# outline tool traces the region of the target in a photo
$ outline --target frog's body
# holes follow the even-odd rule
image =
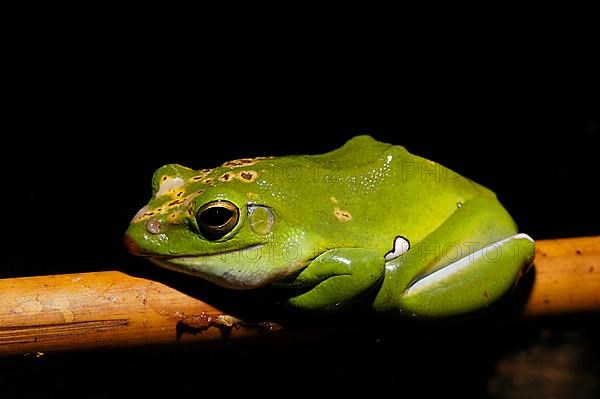
[[[125,238],[132,252],[147,256],[160,265],[199,276],[225,287],[245,289],[270,285],[287,294],[288,304],[305,309],[330,310],[344,307],[376,289],[373,306],[377,311],[400,312],[427,317],[447,316],[469,312],[485,307],[511,289],[523,269],[531,263],[534,249],[532,240],[524,234],[517,234],[516,225],[491,191],[438,164],[411,154],[402,147],[379,142],[367,136],[357,136],[337,150],[321,155],[245,159],[227,162],[216,169],[196,171],[177,165],[167,165],[156,171],[153,180],[153,198],[134,218]]]

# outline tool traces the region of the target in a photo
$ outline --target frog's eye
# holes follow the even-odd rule
[[[231,202],[222,200],[218,200],[207,203],[200,208],[196,214],[196,221],[201,234],[206,238],[210,240],[215,240],[221,238],[235,227],[239,218],[239,209]]]

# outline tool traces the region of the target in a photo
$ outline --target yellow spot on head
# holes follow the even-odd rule
[[[204,190],[200,190],[197,192],[191,193],[191,194],[183,198],[183,207],[188,207],[195,198],[200,195],[204,192]]]
[[[187,180],[190,182],[196,182],[205,179],[210,172],[212,172],[212,169],[202,169],[198,171],[198,175],[193,176]]]
[[[247,198],[250,200],[254,200],[260,198],[260,195],[256,193],[248,192],[247,193]]]
[[[180,199],[176,200],[175,200],[167,204],[167,207],[172,207],[176,205],[178,205],[184,203],[184,200]]]
[[[251,170],[244,170],[246,171],[241,171],[236,177],[241,181],[247,183],[251,183],[255,181],[258,176],[258,172]]]
[[[225,162],[222,166],[225,167],[234,168],[253,165],[256,163],[256,160],[251,158],[242,158],[244,159],[239,159]]]
[[[335,209],[334,207],[334,214],[338,221],[342,223],[352,220],[352,216],[348,211],[344,210],[342,210],[336,207]]]
[[[234,174],[227,172],[229,173],[224,173],[220,178],[219,176],[219,180],[223,182],[227,182],[233,180],[234,176]]]
[[[337,204],[338,202],[336,198],[332,196],[331,198],[330,196],[330,200],[333,204]]]
[[[167,176],[163,176],[158,190],[155,195],[155,199],[167,193],[173,193],[180,188],[185,184],[183,179],[177,176],[173,177]]]
[[[183,222],[185,218],[185,214],[183,210],[180,209],[168,215],[167,220],[169,224],[179,224]]]
[[[147,205],[146,205],[140,209],[134,216],[131,221],[131,223],[135,223],[147,217],[146,214],[149,210],[149,206]]]

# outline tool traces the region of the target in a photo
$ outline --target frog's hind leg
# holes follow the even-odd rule
[[[471,312],[486,307],[501,297],[512,288],[526,267],[530,265],[533,257],[533,241],[527,234],[517,234],[510,237],[491,244],[437,270],[413,282],[404,293],[401,301],[404,311],[420,316],[429,317],[449,316]]]
[[[422,317],[444,317],[462,314],[486,307],[511,289],[524,268],[531,264],[534,252],[533,240],[524,234],[517,234],[517,227],[508,213],[497,201],[487,198],[474,198],[466,202],[445,221],[426,237],[413,245],[398,257],[390,255],[391,259],[386,259],[384,281],[373,304],[376,311],[406,314]]]

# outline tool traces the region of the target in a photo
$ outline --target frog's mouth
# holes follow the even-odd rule
[[[269,253],[268,246],[258,244],[235,250],[206,255],[188,255],[169,257],[148,257],[151,261],[159,266],[199,277],[223,287],[233,289],[251,289],[260,287],[285,277],[291,273],[290,266],[278,267]]]

